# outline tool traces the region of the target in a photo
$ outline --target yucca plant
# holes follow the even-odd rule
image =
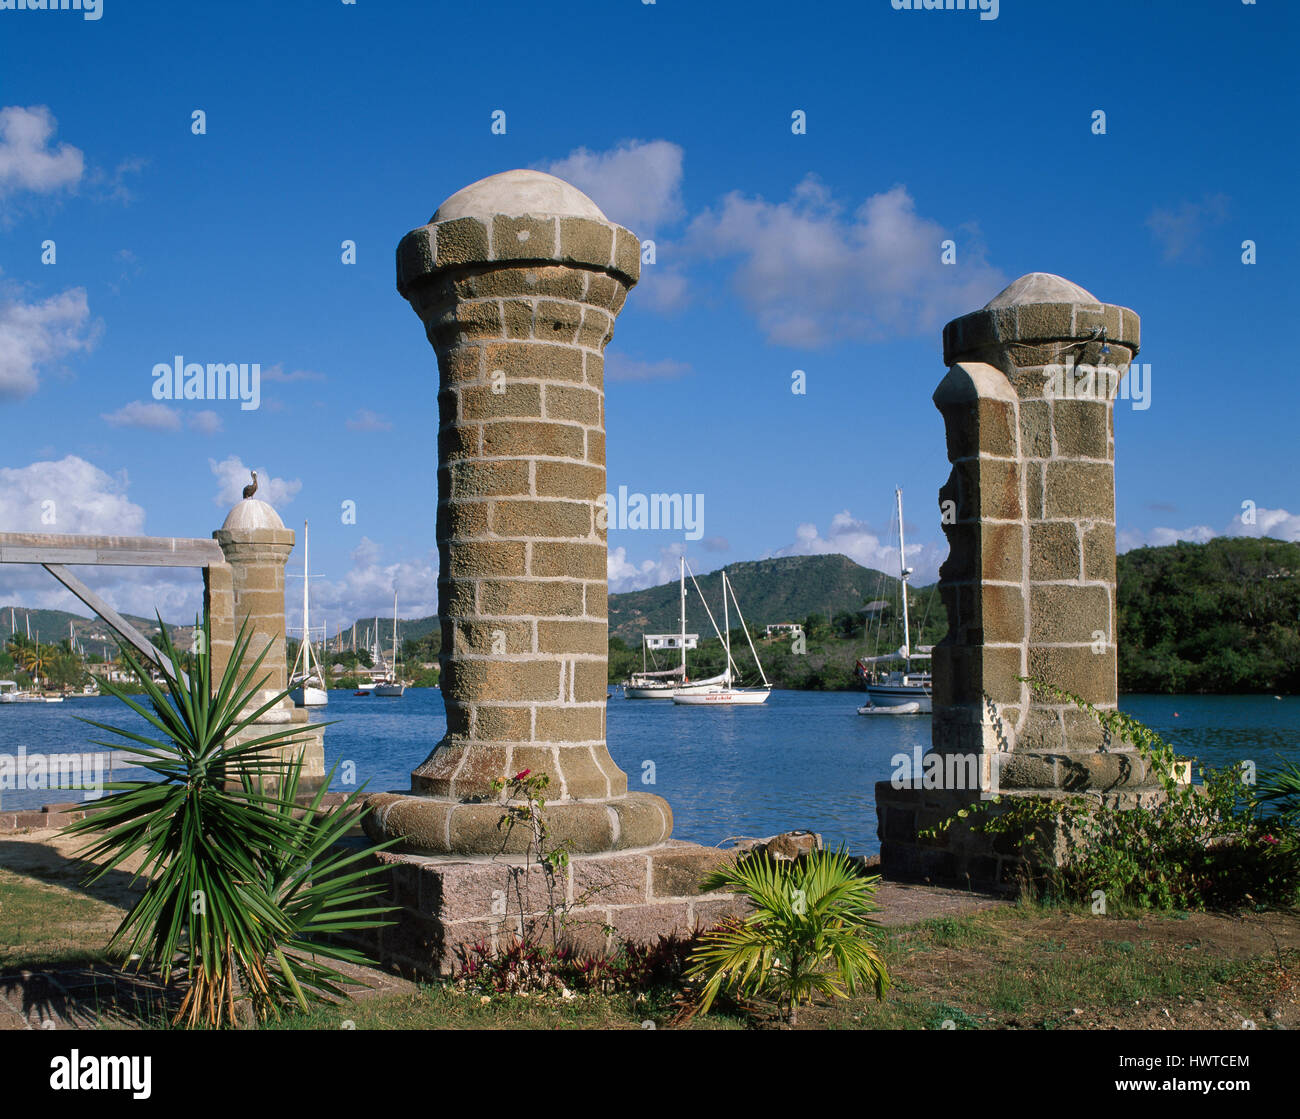
[[[1257,789],[1257,797],[1270,813],[1289,823],[1300,823],[1300,764],[1288,762],[1278,768],[1261,775]]]
[[[705,1013],[723,990],[743,996],[763,995],[774,998],[792,1026],[797,1024],[799,1005],[819,993],[828,997],[847,997],[862,988],[873,988],[877,998],[882,998],[890,983],[887,969],[870,935],[877,926],[874,896],[879,877],[862,877],[844,852],[818,850],[793,862],[776,860],[765,852],[742,858],[711,873],[702,884],[704,890],[726,889],[747,896],[754,909],[745,919],[734,918],[703,934],[685,975],[703,980],[698,1008]]]
[[[329,848],[355,818],[358,790],[328,817],[320,814],[321,793],[304,809],[294,803],[303,767],[300,751],[285,760],[279,752],[299,741],[291,723],[244,742],[237,737],[285,698],[287,690],[257,706],[255,698],[267,679],[257,676],[271,646],[242,668],[252,638],[247,620],[239,630],[227,667],[213,686],[210,661],[210,621],[203,619],[203,643],[187,681],[182,679],[182,658],[160,618],[161,650],[173,669],[161,687],[131,648],[119,645],[123,662],[143,683],[142,703],[106,679],[102,686],[148,723],[156,733],[139,733],[86,719],[82,721],[132,742],[132,755],[157,779],[111,783],[95,811],[66,830],[91,838],[81,854],[102,861],[86,879],[92,883],[136,856],[147,887],[116,929],[109,945],[140,956],[140,966],[154,965],[167,982],[181,956],[189,986],[174,1022],[192,1025],[226,1026],[236,1021],[236,999],[247,998],[258,1018],[278,1013],[288,991],[300,1009],[336,993],[336,973],[311,955],[362,961],[361,955],[320,940],[326,934],[376,925],[380,909],[365,905],[381,888],[363,884],[379,867],[356,867],[363,854],[329,854]]]

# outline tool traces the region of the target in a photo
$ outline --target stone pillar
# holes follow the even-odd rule
[[[408,234],[397,249],[398,289],[420,317],[439,361],[437,534],[440,552],[441,682],[448,733],[412,775],[412,797],[383,807],[385,832],[402,836],[409,848],[441,853],[495,853],[501,849],[500,798],[490,783],[526,769],[550,774],[549,811],[555,838],[584,853],[658,844],[671,832],[671,811],[660,797],[627,790],[627,778],[609,756],[603,731],[607,685],[607,554],[602,498],[606,488],[603,353],[628,290],[639,278],[640,244],[631,232],[609,222],[592,202],[568,184],[539,172],[513,171],[475,183],[446,200],[427,225]]]
[[[220,608],[213,611],[213,676],[224,670],[233,652],[233,639],[247,619],[251,636],[243,662],[250,666],[269,642],[270,650],[257,669],[259,678],[266,677],[263,685],[251,703],[260,706],[288,687],[285,618],[285,567],[295,541],[295,534],[286,528],[270,504],[256,499],[244,499],[232,508],[221,529],[213,533],[225,557],[227,568],[210,567],[206,582],[210,603]],[[306,759],[301,781],[304,789],[318,787],[325,777],[322,730],[310,728],[308,710],[297,708],[287,697],[239,736],[246,740],[271,732],[271,727],[288,723],[303,725],[297,743],[282,748],[281,755],[301,751]],[[234,615],[226,617],[227,601]]]
[[[558,924],[567,945],[594,953],[692,930],[744,912],[744,901],[734,895],[700,892],[701,879],[733,853],[670,840],[672,814],[663,798],[632,790],[605,747],[607,632],[606,534],[601,516],[605,481],[603,350],[639,269],[639,243],[571,185],[537,171],[510,171],[473,184],[441,204],[429,224],[406,235],[398,249],[398,289],[421,318],[439,361],[437,534],[440,554],[441,685],[447,712],[447,734],[412,774],[412,792],[370,795],[364,825],[370,839],[399,841],[376,857],[390,868],[390,899],[398,908],[397,923],[363,942],[385,962],[427,974],[453,971],[459,946],[532,935]],[[529,827],[501,828],[509,804],[491,783],[526,770],[551,776],[544,812],[551,850],[568,849],[568,865],[549,869],[527,854]]]
[[[1083,791],[1129,805],[1148,803],[1159,787],[1138,754],[1123,742],[1108,742],[1098,725],[1072,706],[1032,695],[1023,677],[1042,679],[1103,709],[1114,709],[1117,699],[1113,394],[1139,346],[1139,318],[1129,309],[1107,304],[1059,276],[1035,273],[1017,280],[982,309],[949,322],[944,331],[944,356],[950,370],[933,396],[945,422],[952,473],[938,496],[950,554],[940,570],[939,591],[947,609],[950,631],[934,652],[932,751],[944,760],[944,787],[921,790],[877,786],[883,861],[888,872],[1000,882],[1009,877],[1018,852],[994,852],[979,835],[953,835],[940,844],[921,843],[915,836],[974,798],[999,793],[1054,796]],[[974,775],[976,787],[954,788],[953,775]]]

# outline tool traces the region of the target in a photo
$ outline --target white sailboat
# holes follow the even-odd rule
[[[858,667],[866,682],[864,686],[870,702],[858,708],[858,713],[864,715],[887,714],[927,714],[932,712],[932,680],[930,672],[912,672],[912,660],[930,659],[929,647],[920,647],[914,652],[910,645],[908,602],[908,580],[913,570],[906,565],[904,544],[901,488],[896,488],[897,511],[898,515],[903,629],[903,644],[897,652],[858,659]],[[869,665],[901,662],[904,668],[892,670],[882,676]]]
[[[309,545],[308,522],[304,521],[303,622],[303,637],[290,677],[291,697],[295,705],[301,707],[323,706],[329,703],[324,674],[312,644],[309,619],[308,560]]]
[[[623,687],[624,699],[654,699],[671,700],[676,693],[692,694],[717,690],[724,680],[724,675],[700,681],[690,681],[687,675],[686,651],[697,647],[698,634],[686,634],[686,593],[684,557],[679,557],[680,571],[680,633],[676,635],[660,635],[642,634],[643,670],[639,673],[633,673]],[[645,659],[647,648],[666,648],[679,647],[681,652],[681,662],[678,667],[666,670],[648,670]]]
[[[724,569],[722,573],[724,617],[723,639],[726,652],[726,666],[719,685],[706,691],[675,690],[672,696],[674,704],[696,706],[726,706],[763,704],[770,697],[771,686],[766,677],[738,603]],[[731,655],[728,595],[735,604],[740,621],[763,682],[761,687],[747,688],[734,686],[733,670],[735,666]],[[716,633],[717,628],[706,602],[706,608]]]
[[[395,590],[394,601],[393,630],[393,657],[391,670],[385,677],[374,682],[373,691],[374,696],[395,698],[404,696],[406,684],[400,678],[398,667],[397,601],[397,595]]]

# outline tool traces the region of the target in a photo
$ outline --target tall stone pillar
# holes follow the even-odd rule
[[[944,358],[950,369],[933,396],[945,422],[952,473],[938,496],[950,554],[940,570],[940,593],[948,613],[949,633],[934,651],[932,752],[942,760],[940,787],[897,789],[884,782],[877,789],[883,862],[890,873],[1005,882],[1020,853],[989,849],[987,836],[957,833],[928,844],[916,835],[980,796],[996,794],[1059,796],[1082,791],[1126,805],[1147,804],[1159,789],[1142,758],[1126,743],[1108,741],[1100,727],[1074,706],[1032,694],[1024,678],[1036,678],[1106,709],[1114,709],[1117,697],[1113,395],[1139,346],[1139,318],[1126,308],[1101,303],[1083,289],[1055,275],[1034,273],[1017,280],[982,309],[954,320],[944,329]]]
[[[214,677],[226,667],[233,652],[233,638],[247,619],[250,639],[243,662],[250,667],[262,650],[271,646],[256,673],[266,681],[252,701],[258,708],[288,687],[287,672],[285,613],[285,567],[295,541],[295,534],[286,528],[270,504],[256,499],[244,499],[233,507],[220,530],[213,533],[225,557],[227,568],[210,568],[207,591],[214,607],[212,664]],[[300,753],[305,757],[301,783],[304,790],[318,787],[325,777],[322,730],[310,727],[308,710],[295,707],[287,696],[242,733],[241,739],[253,739],[287,723],[303,726],[295,742],[280,749],[281,756]],[[227,616],[227,602],[233,602],[233,618]]]
[[[610,222],[587,196],[552,175],[519,170],[493,176],[457,192],[440,206],[429,223],[404,237],[397,253],[398,290],[420,317],[439,361],[437,538],[440,555],[441,686],[447,714],[447,734],[412,774],[411,792],[371,794],[364,826],[371,839],[399,841],[377,857],[391,868],[391,896],[399,920],[370,946],[386,961],[427,973],[452,971],[458,947],[560,924],[568,944],[593,952],[707,925],[744,908],[734,895],[700,894],[699,883],[728,853],[670,840],[673,814],[664,799],[632,790],[606,748],[604,715],[607,693],[607,551],[601,496],[606,492],[603,352],[625,298],[639,276],[640,244],[631,232]],[[550,775],[544,812],[550,849],[570,852],[568,865],[551,870],[526,854],[531,828],[500,826],[511,805],[492,783],[524,772]]]
[[[607,221],[594,203],[568,184],[539,172],[513,171],[470,185],[441,204],[429,224],[406,235],[398,249],[398,289],[420,317],[439,362],[439,487],[437,531],[440,553],[441,684],[447,713],[447,735],[412,775],[412,797],[384,808],[386,831],[402,835],[410,847],[433,852],[494,853],[501,849],[499,797],[490,784],[524,770],[549,773],[553,833],[579,852],[603,851],[656,844],[671,834],[671,812],[661,797],[627,790],[627,778],[608,754],[604,734],[607,670],[606,534],[603,522],[605,459],[603,352],[627,293],[639,276],[640,244],[632,233]]]

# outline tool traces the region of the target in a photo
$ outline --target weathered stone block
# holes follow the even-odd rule
[[[1057,521],[1030,524],[1030,579],[1034,581],[1078,579],[1082,572],[1078,531],[1073,522]]]
[[[448,571],[451,576],[495,576],[524,573],[526,545],[520,542],[506,541],[476,541],[461,543],[450,549]]]
[[[639,854],[626,856],[579,858],[572,860],[572,904],[576,906],[604,906],[638,904],[648,900],[648,856]]]
[[[584,538],[590,536],[593,528],[593,507],[590,503],[558,500],[501,500],[492,504],[491,523],[492,531],[498,536],[514,538]]]
[[[586,443],[583,429],[575,425],[551,422],[531,422],[519,420],[500,420],[484,423],[481,453],[485,456],[514,456],[523,454],[562,458],[583,459]]]
[[[1053,423],[1057,453],[1064,456],[1107,459],[1109,447],[1107,424],[1108,403],[1077,400],[1058,400],[1053,405]]]
[[[550,260],[556,257],[556,221],[551,218],[523,216],[517,217],[498,214],[492,218],[492,237],[493,257],[497,260]]]
[[[574,422],[589,426],[602,424],[601,406],[603,394],[588,388],[579,388],[562,385],[547,385],[545,393],[545,413],[547,418]]]
[[[483,366],[487,371],[502,369],[510,379],[583,381],[583,351],[579,348],[558,344],[546,344],[541,341],[524,342],[510,341],[484,345]]]
[[[485,660],[453,659],[444,666],[442,686],[452,695],[469,696],[491,702],[558,702],[561,698],[561,666],[556,659],[495,661]]]
[[[561,218],[559,258],[585,264],[605,264],[611,260],[613,245],[613,228],[606,224],[578,218]],[[613,278],[602,274],[593,275],[593,280],[599,277],[612,285],[616,283]]]
[[[593,579],[606,577],[606,551],[603,545],[580,543],[540,543],[532,546],[532,562],[529,574],[536,576],[566,576],[577,579]]]
[[[1085,643],[1097,641],[1096,632],[1109,633],[1109,589],[1099,585],[1073,586],[1054,584],[1033,584],[1030,593],[1031,612],[1030,641],[1037,643]]]
[[[603,740],[604,726],[604,708],[601,704],[592,706],[565,705],[561,706],[537,706],[536,711],[536,740],[544,742],[578,742]],[[568,775],[566,766],[566,781]]]
[[[601,468],[585,464],[547,461],[539,461],[536,465],[535,478],[536,494],[540,497],[568,497],[578,499],[596,501],[603,495],[606,475]]]
[[[572,344],[577,337],[582,322],[583,308],[581,304],[573,302],[550,300],[542,300],[537,303],[535,321],[535,335],[538,341]]]
[[[1051,461],[1045,464],[1046,471],[1044,515],[1050,519],[1097,518],[1113,521],[1114,509],[1114,492],[1113,467],[1108,463],[1096,463],[1080,461]]]
[[[606,623],[594,621],[539,621],[537,625],[538,647],[542,653],[566,653],[600,655],[608,651],[608,631]]]
[[[440,269],[467,264],[486,261],[490,258],[488,228],[475,218],[463,218],[436,224],[436,267]]]
[[[483,616],[507,618],[522,615],[542,617],[578,617],[585,613],[583,587],[579,584],[567,581],[545,581],[530,579],[514,580],[485,580],[478,584],[477,609]]]
[[[1026,400],[1021,402],[1019,409],[1021,446],[1026,457],[1035,458],[1049,458],[1052,454],[1052,435],[1051,406],[1046,401],[1036,400]]]

